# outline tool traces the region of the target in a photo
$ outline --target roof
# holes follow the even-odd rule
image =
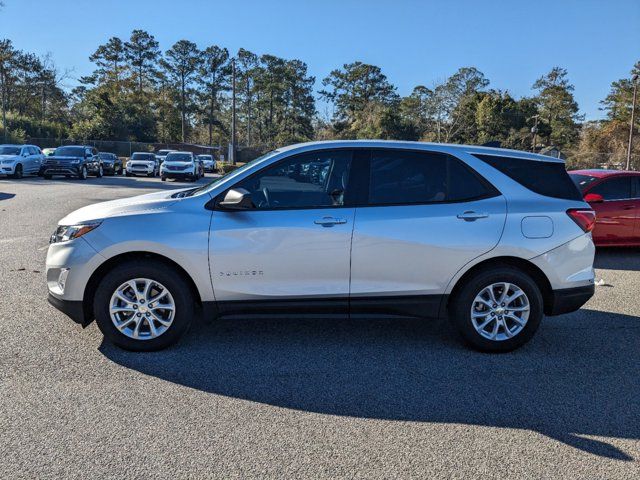
[[[572,170],[567,173],[569,173],[592,176],[598,178],[603,178],[616,175],[640,175],[640,172],[636,171],[619,170],[611,169],[584,169],[582,170]]]
[[[506,156],[534,160],[563,163],[563,160],[553,157],[517,150],[469,145],[406,141],[382,140],[333,140],[331,141],[318,141],[295,144],[284,147],[278,149],[279,152],[284,152],[296,150],[302,151],[320,148],[326,149],[331,148],[365,147],[374,148],[389,148],[412,149],[436,151],[449,153],[464,152],[464,153]]]

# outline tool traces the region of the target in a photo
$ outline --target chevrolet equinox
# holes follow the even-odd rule
[[[591,234],[596,217],[567,174],[563,161],[524,152],[471,146],[379,141],[336,141],[293,145],[269,153],[204,186],[149,194],[87,206],[63,218],[50,240],[46,271],[50,303],[84,326],[95,319],[105,337],[122,348],[133,350],[158,350],[176,342],[188,329],[197,306],[206,318],[229,315],[275,315],[287,313],[323,315],[449,317],[467,344],[482,351],[510,351],[531,339],[544,315],[555,315],[579,309],[594,293],[594,247]]]

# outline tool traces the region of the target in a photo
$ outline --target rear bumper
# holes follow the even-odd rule
[[[87,315],[85,315],[83,303],[82,301],[77,301],[63,300],[56,297],[49,293],[48,298],[48,302],[57,309],[69,317],[75,322],[81,325],[86,326],[89,322],[87,319]]]
[[[551,301],[548,305],[545,314],[550,316],[563,314],[575,311],[582,307],[595,293],[595,284],[590,285],[564,289],[553,290]]]

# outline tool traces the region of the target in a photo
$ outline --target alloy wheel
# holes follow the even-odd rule
[[[156,338],[165,333],[171,326],[175,317],[176,309],[174,300],[168,289],[157,281],[145,278],[137,278],[126,281],[114,291],[109,304],[110,316],[115,327],[124,335],[135,340],[147,340]]]
[[[528,297],[522,289],[513,283],[502,282],[492,284],[483,288],[476,296],[471,306],[471,320],[476,332],[485,338],[494,341],[503,341],[514,337],[520,333],[526,325],[530,314],[530,303]]]

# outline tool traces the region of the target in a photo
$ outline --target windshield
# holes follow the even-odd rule
[[[20,147],[10,146],[0,146],[0,155],[19,155],[20,151]]]
[[[61,147],[56,148],[54,155],[57,156],[65,156],[80,157],[84,157],[84,153],[85,151],[84,147],[74,146],[67,146]]]
[[[274,150],[249,162],[242,166],[215,179],[207,184],[188,191],[182,192],[180,196],[191,196],[203,191],[207,191],[221,183],[237,176],[261,162],[279,153],[279,150]]]
[[[577,174],[570,174],[571,179],[581,192],[585,191],[591,183],[592,183],[599,178],[594,176],[589,175]]]
[[[200,155],[197,157],[201,160],[212,160],[212,157],[209,155]]]
[[[154,160],[154,156],[153,154],[145,153],[135,153],[131,156],[131,160],[146,160],[144,161]]]
[[[187,153],[169,153],[165,159],[166,162],[191,162],[192,158],[191,154]]]
[[[157,153],[157,155],[161,155],[164,156],[171,152],[171,150],[159,150]]]

